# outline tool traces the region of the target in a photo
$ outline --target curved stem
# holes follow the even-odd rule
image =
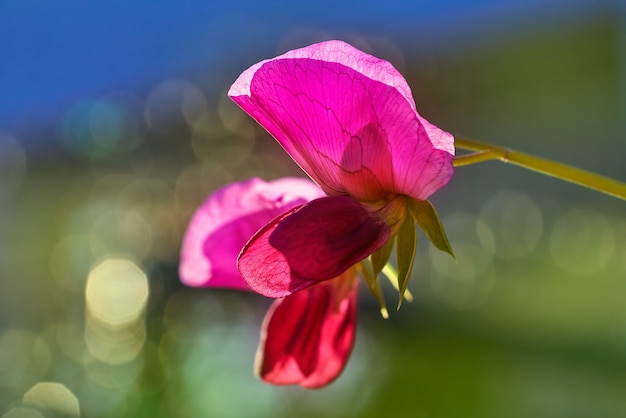
[[[455,137],[455,147],[476,152],[454,158],[454,166],[458,167],[490,160],[499,160],[506,163],[511,163],[531,170],[567,181],[626,200],[626,184],[603,176],[570,166],[502,147],[487,144],[463,138]]]

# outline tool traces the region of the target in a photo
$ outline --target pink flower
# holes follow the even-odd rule
[[[454,140],[452,136],[431,124],[418,114],[408,84],[398,71],[389,63],[366,54],[341,41],[328,41],[302,48],[254,65],[240,75],[229,91],[229,96],[267,130],[327,195],[286,212],[263,227],[246,245],[239,257],[238,268],[247,284],[255,291],[270,297],[283,297],[340,275],[356,263],[372,255],[374,263],[374,279],[368,279],[370,286],[389,256],[394,241],[389,238],[397,238],[401,298],[412,266],[415,247],[415,221],[419,224],[436,246],[447,251],[451,251],[434,210],[426,199],[449,181],[453,173]]]
[[[282,299],[277,299],[270,308],[263,324],[256,365],[256,371],[263,380],[275,384],[297,384],[309,388],[324,386],[336,378],[344,368],[352,348],[355,336],[358,268],[354,267],[335,279],[324,282]],[[185,234],[181,252],[180,275],[182,281],[189,286],[220,287],[249,290],[236,268],[237,257],[241,249],[257,230],[285,211],[301,205],[313,199],[323,196],[323,192],[313,183],[307,179],[287,178],[267,183],[255,178],[244,182],[230,184],[214,192],[195,213]]]
[[[321,188],[303,180],[285,179],[269,183],[255,179],[225,187],[211,196],[193,217],[183,242],[180,272],[182,280],[189,285],[249,289],[276,299],[264,321],[256,368],[262,379],[275,384],[296,384],[311,388],[324,386],[337,377],[345,365],[353,345],[356,320],[357,277],[361,274],[386,313],[377,278],[396,244],[398,276],[391,281],[398,288],[401,302],[410,276],[416,246],[416,222],[438,248],[452,253],[434,208],[426,199],[452,177],[453,137],[423,119],[416,111],[409,86],[391,64],[368,55],[340,41],[329,41],[289,52],[279,57],[256,64],[242,74],[230,89],[229,96],[274,136],[288,153]]]

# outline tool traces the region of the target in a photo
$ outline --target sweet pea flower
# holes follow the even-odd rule
[[[297,384],[309,388],[317,388],[328,384],[342,372],[351,351],[355,338],[358,265],[349,269],[335,279],[323,282],[288,297],[275,300],[271,306],[263,323],[255,370],[264,381],[275,384]],[[325,195],[314,183],[306,179],[288,178],[267,182],[254,178],[243,182],[232,183],[212,193],[194,214],[184,236],[179,270],[181,279],[188,286],[227,288],[242,290],[251,290],[237,271],[236,263],[239,252],[258,229],[286,211]]]
[[[397,243],[399,289],[401,302],[411,272],[416,246],[415,222],[439,249],[452,253],[436,213],[426,198],[447,183],[453,174],[454,137],[430,123],[418,114],[407,82],[390,63],[367,54],[341,41],[334,40],[308,46],[256,64],[243,72],[230,88],[228,95],[275,138],[293,159],[327,195],[286,211],[259,230],[245,246],[238,259],[238,268],[244,280],[254,291],[270,297],[285,297],[341,275],[357,263],[371,260],[372,268],[363,271],[370,288],[382,303],[375,279]]]
[[[254,65],[239,77],[229,91],[229,96],[271,134],[317,185],[304,180],[284,179],[269,183],[256,179],[226,186],[210,196],[193,217],[185,236],[181,253],[180,275],[184,283],[194,286],[223,287],[251,290],[275,299],[264,321],[255,369],[264,381],[276,384],[296,384],[310,388],[322,387],[335,379],[344,368],[354,342],[358,277],[362,276],[381,306],[381,312],[387,316],[377,277],[382,270],[400,292],[400,303],[405,295],[417,244],[415,224],[419,225],[437,248],[452,253],[437,214],[427,198],[448,182],[453,172],[454,142],[452,136],[429,123],[417,113],[408,84],[391,64],[364,53],[341,41],[328,41],[290,52]],[[387,263],[395,244],[398,272],[393,271]]]

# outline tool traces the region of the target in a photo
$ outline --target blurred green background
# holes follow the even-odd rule
[[[271,301],[255,295],[219,290],[185,288],[178,280],[177,265],[181,236],[192,213],[210,192],[230,181],[256,176],[267,179],[302,174],[277,144],[225,96],[228,88],[241,71],[261,59],[323,39],[340,38],[395,64],[410,82],[420,114],[449,132],[543,156],[626,181],[626,14],[621,2],[556,2],[549,8],[532,1],[533,7],[491,5],[475,10],[464,2],[449,1],[432,20],[394,4],[400,23],[364,2],[372,20],[335,14],[328,4],[302,26],[289,19],[295,8],[273,16],[279,29],[257,31],[272,20],[232,20],[247,47],[226,49],[212,58],[225,64],[203,72],[201,59],[196,69],[154,75],[136,82],[110,80],[96,89],[81,88],[50,104],[53,112],[29,111],[27,96],[4,96],[0,140],[0,416],[4,418],[72,416],[93,417],[496,417],[626,417],[626,205],[622,201],[495,161],[458,169],[450,184],[433,196],[458,261],[432,249],[422,234],[410,289],[417,299],[384,321],[370,292],[362,288],[356,346],[344,374],[329,387],[316,391],[264,385],[251,374],[261,321]],[[177,59],[170,51],[198,52],[191,42],[174,43],[153,53],[164,62]],[[32,90],[32,103],[44,103],[45,82]],[[32,51],[32,59],[61,52],[64,45],[52,45],[48,51]],[[97,72],[80,71],[86,84],[110,70],[105,66]],[[24,109],[18,118],[9,111],[13,101]],[[230,42],[215,35],[197,42]],[[60,90],[71,84],[70,77],[59,82]],[[112,71],[126,62],[109,62]],[[390,304],[397,296],[388,288]]]

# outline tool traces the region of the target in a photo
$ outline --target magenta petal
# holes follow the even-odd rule
[[[334,196],[317,199],[299,208],[295,208],[277,218],[261,230],[251,239],[243,250],[238,261],[238,267],[244,279],[254,291],[270,297],[283,297],[319,282],[338,276],[350,267],[382,247],[390,237],[390,228],[378,214],[370,211],[352,198],[345,196]]]
[[[453,172],[452,161],[454,153],[453,137],[425,120],[416,112],[409,86],[401,75],[389,63],[370,56],[341,41],[328,41],[289,52],[279,57],[256,64],[242,74],[230,89],[229,96],[273,135],[291,156],[329,195],[347,194],[361,201],[373,201],[384,197],[386,193],[406,194],[421,201],[447,183]]]
[[[257,357],[257,372],[264,381],[277,385],[296,384],[309,388],[317,388],[327,385],[341,373],[348,359],[354,343],[356,321],[357,281],[353,278],[346,275],[335,280],[353,280],[347,294],[337,295],[334,281],[322,283],[274,302],[267,314],[263,326],[261,340]]]
[[[256,231],[272,219],[286,210],[321,196],[322,192],[317,186],[307,179],[287,178],[268,183],[256,178],[241,182],[233,183],[214,192],[200,207],[193,216],[183,238],[179,271],[181,279],[186,285],[193,286],[222,287],[250,290],[242,279],[236,267],[237,256],[247,241],[254,235]]]

